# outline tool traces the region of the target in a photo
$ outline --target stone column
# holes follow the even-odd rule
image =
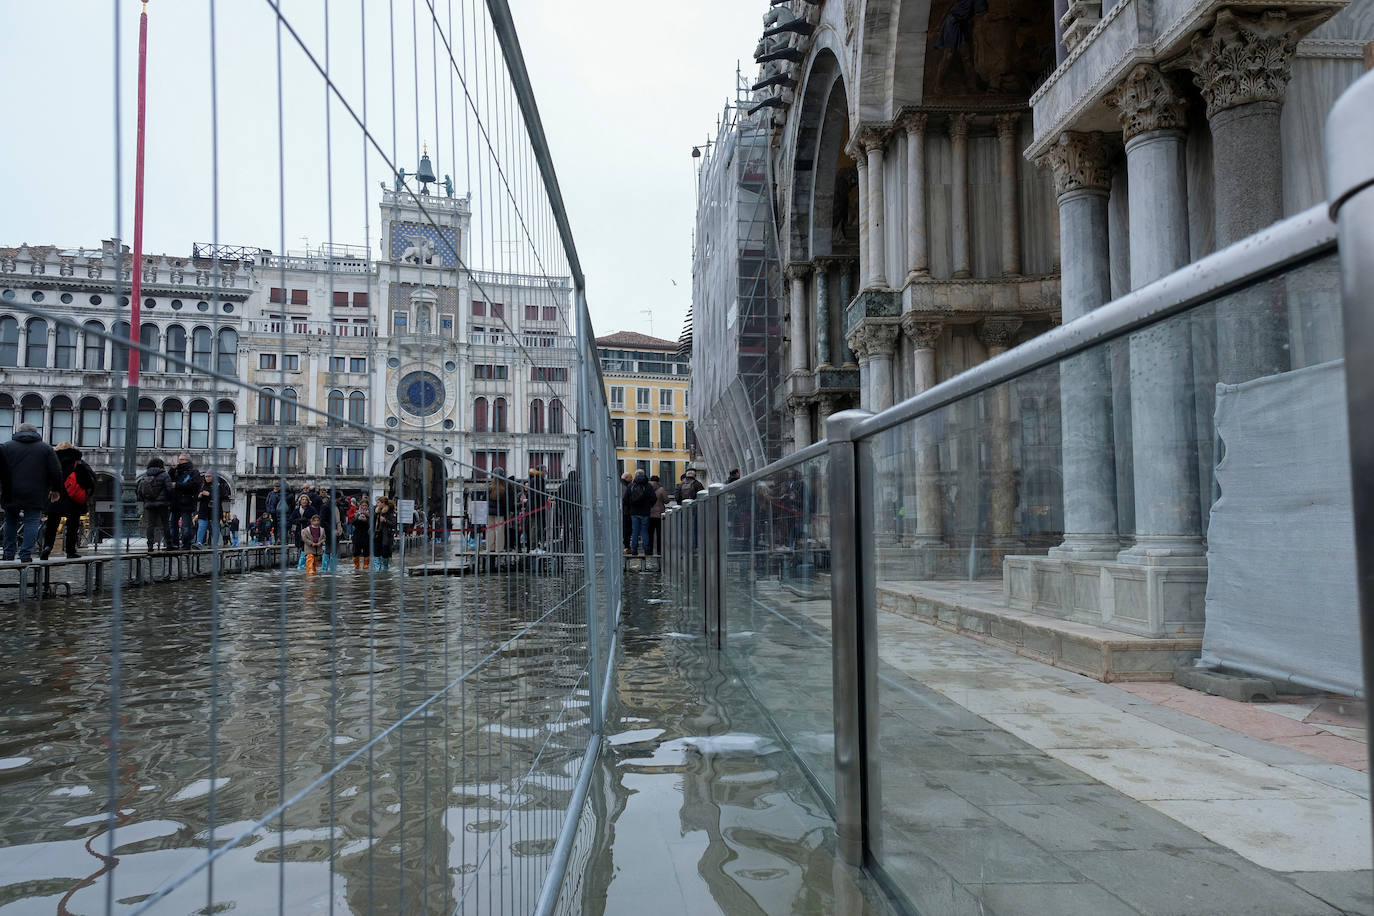
[[[869,358],[866,339],[864,335],[862,326],[852,329],[847,336],[847,345],[858,361],[859,379],[859,405],[861,409],[872,410],[871,385],[871,374],[869,368]]]
[[[831,335],[831,313],[829,287],[829,280],[832,267],[836,265],[836,259],[827,257],[819,257],[812,260],[816,281],[816,331],[817,369],[833,369],[832,360]]]
[[[1318,23],[1310,17],[1293,20],[1281,9],[1250,15],[1223,8],[1211,30],[1193,37],[1191,58],[1194,80],[1205,99],[1212,141],[1216,241],[1219,248],[1235,243],[1283,217],[1282,153],[1280,118],[1295,49],[1301,35]],[[1283,295],[1270,296],[1267,287],[1257,287],[1227,298],[1217,305],[1217,362],[1221,381],[1235,383],[1289,369],[1287,306]]]
[[[907,211],[908,273],[906,279],[908,283],[929,275],[929,251],[926,218],[926,171],[925,131],[927,124],[927,114],[919,113],[907,113],[902,122],[907,134]]]
[[[936,418],[924,417],[917,421],[914,444],[915,460],[914,474],[916,490],[914,502],[916,509],[914,542],[918,544],[935,544],[941,542],[943,497],[939,480],[938,444],[935,440]],[[901,328],[913,344],[913,396],[919,395],[937,384],[936,348],[943,333],[943,326],[937,322],[920,321],[916,313],[908,313],[902,320]]]
[[[1000,222],[1002,272],[1004,276],[1021,275],[1021,242],[1017,185],[1018,153],[1016,145],[1020,115],[1016,113],[997,114],[995,121],[999,145],[999,218]]]
[[[970,114],[955,114],[950,117],[949,128],[952,150],[952,184],[951,230],[953,249],[953,277],[959,279],[971,277],[971,248],[968,170],[968,131],[974,116]]]
[[[793,373],[806,371],[808,367],[808,357],[809,343],[807,331],[807,294],[806,283],[811,271],[810,265],[803,262],[795,262],[788,265],[786,272],[789,284],[790,302],[790,369]]]
[[[866,258],[868,270],[865,276],[866,288],[887,289],[890,285],[887,278],[885,254],[885,177],[884,160],[888,131],[876,128],[867,128],[860,135],[859,139],[867,161],[867,196],[868,252]]]
[[[869,320],[859,331],[863,338],[863,347],[867,355],[870,403],[867,408],[877,413],[894,405],[894,394],[893,360],[896,342],[900,329],[896,323],[879,323]]]
[[[1098,346],[1060,363],[1061,441],[1065,541],[1049,553],[1069,559],[1112,559],[1120,549],[1116,508],[1116,478],[1112,404],[1112,383],[1107,347]],[[1094,133],[1064,133],[1041,161],[1052,170],[1058,202],[1061,252],[1065,252],[1061,282],[1062,318],[1067,324],[1111,300],[1108,236],[1108,201],[1111,179],[1109,165],[1112,149],[1105,134]]]
[[[793,396],[788,398],[787,402],[788,408],[792,415],[793,427],[794,452],[805,448],[811,444],[811,429],[809,413],[809,404],[806,398]]]
[[[858,143],[852,142],[848,148],[848,152],[855,161],[857,177],[859,211],[859,255],[858,260],[859,286],[863,287],[869,274],[868,259],[871,252],[871,234],[869,230],[869,178],[866,154]]]
[[[1129,340],[1136,530],[1136,543],[1118,556],[1125,563],[1200,565],[1202,554],[1193,395],[1190,322],[1174,319],[1133,334]],[[1130,274],[1133,288],[1143,287],[1190,261],[1186,183],[1184,101],[1168,78],[1156,66],[1140,64],[1107,97],[1108,104],[1117,110],[1123,127],[1131,201],[1129,216]]]
[[[858,368],[856,355],[849,344],[847,322],[848,308],[853,298],[850,263],[846,261],[840,263],[840,288],[841,310],[840,320],[842,345],[844,352],[843,368],[850,369]]]
[[[989,458],[989,496],[992,543],[996,546],[1006,547],[1016,542],[1015,511],[1017,503],[1014,467],[1012,458],[1010,385],[1005,383],[995,387],[987,393],[989,404],[987,427],[990,447]],[[979,337],[987,348],[990,359],[1007,352],[1015,333],[1021,328],[1022,320],[1015,318],[988,318],[979,325]]]

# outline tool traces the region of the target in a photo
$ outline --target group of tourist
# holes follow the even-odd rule
[[[54,447],[45,442],[34,423],[20,423],[7,443],[0,445],[0,504],[4,512],[3,537],[3,561],[32,562],[35,548],[40,548],[40,560],[48,560],[55,543],[59,527],[65,522],[64,548],[67,558],[77,558],[79,523],[95,486],[95,476],[73,443],[65,441]]]
[[[370,506],[367,499],[350,497],[307,483],[298,490],[283,493],[279,483],[268,495],[264,510],[253,524],[253,537],[257,543],[277,544],[288,536],[301,551],[299,567],[309,572],[337,569],[338,544],[350,544],[354,569],[370,569],[375,556],[378,569],[389,570],[398,532],[398,506],[388,496],[379,496]]]
[[[626,471],[622,477],[622,531],[623,551],[625,556],[662,556],[661,524],[664,511],[670,503],[682,504],[686,499],[695,499],[705,487],[694,468],[688,468],[681,476],[671,494],[663,485],[658,475],[650,475],[642,468],[632,473]],[[738,471],[732,471],[731,480],[738,478]]]
[[[194,549],[210,549],[212,537],[224,544],[236,544],[239,527],[237,517],[225,510],[233,494],[228,484],[214,472],[198,470],[185,454],[177,456],[169,471],[165,460],[156,457],[149,460],[144,473],[135,484],[135,493],[143,508],[148,552]]]

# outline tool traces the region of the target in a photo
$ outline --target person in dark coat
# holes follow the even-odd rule
[[[62,520],[66,520],[64,539],[65,554],[67,558],[79,558],[77,549],[81,517],[85,512],[95,486],[95,474],[81,458],[81,453],[71,442],[65,441],[55,447],[61,469],[62,486],[57,503],[49,504],[40,559],[47,561],[55,544],[57,532]]]
[[[648,543],[648,522],[658,495],[642,469],[637,471],[633,480],[625,490],[624,505],[631,519],[632,531],[627,555],[647,555]]]
[[[574,469],[569,471],[557,492],[557,508],[556,515],[564,551],[580,552],[582,543],[582,526],[581,507],[583,498],[578,471]]]
[[[180,455],[170,474],[172,490],[169,504],[174,544],[184,549],[190,548],[194,540],[195,530],[193,519],[202,486],[202,477],[186,455]]]
[[[0,498],[4,511],[3,540],[3,559],[9,561],[17,558],[24,563],[32,562],[33,550],[39,537],[43,511],[57,500],[62,487],[61,465],[54,449],[44,441],[32,423],[20,423],[10,440],[0,447],[0,481],[4,491]]]
[[[231,498],[230,488],[222,479],[217,481],[217,475],[207,472],[202,475],[202,486],[198,493],[197,506],[198,523],[195,542],[197,547],[209,548],[216,537],[223,514],[223,507]]]
[[[369,569],[371,564],[371,516],[366,502],[360,500],[353,517],[351,528],[353,569]]]
[[[397,512],[395,506],[386,496],[377,499],[372,516],[372,533],[373,539],[372,554],[376,557],[378,570],[389,570],[391,566],[391,557],[393,552],[397,525]]]
[[[508,549],[508,522],[513,506],[513,496],[511,484],[505,477],[504,467],[497,467],[492,470],[488,484],[488,519],[486,529],[487,550],[491,552]]]
[[[170,503],[172,496],[172,483],[162,459],[154,458],[149,461],[144,475],[140,477],[135,487],[137,498],[143,503],[146,526],[147,547],[150,553],[155,551],[160,543],[163,550],[172,550],[175,545],[169,522]],[[159,541],[158,534],[163,535]]]

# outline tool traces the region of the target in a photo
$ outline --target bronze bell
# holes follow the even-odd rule
[[[417,180],[423,184],[435,183],[437,180],[426,148],[422,156],[416,175]]]

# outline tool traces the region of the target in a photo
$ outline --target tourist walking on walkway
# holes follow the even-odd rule
[[[143,503],[146,526],[147,550],[152,553],[159,545],[165,550],[173,549],[175,544],[169,522],[170,505],[172,496],[172,482],[165,469],[165,464],[161,458],[152,458],[148,463],[145,473],[136,483],[135,490],[138,500]]]
[[[397,522],[396,506],[385,496],[378,498],[374,509],[372,522],[373,544],[372,554],[377,559],[377,569],[388,571],[391,567],[391,557],[393,552]]]
[[[195,546],[208,548],[216,537],[223,513],[223,506],[232,496],[227,484],[209,471],[202,475],[202,487],[198,494],[197,513],[198,519]]]
[[[648,544],[647,551],[650,555],[661,556],[662,551],[661,534],[662,517],[667,505],[669,498],[667,491],[661,484],[660,479],[656,474],[648,478],[655,493],[655,501],[650,511],[648,527]]]
[[[44,531],[43,545],[40,557],[43,561],[48,559],[55,544],[58,529],[65,518],[64,548],[67,559],[80,557],[77,549],[81,516],[85,514],[87,505],[95,486],[95,475],[81,457],[82,453],[69,441],[65,441],[56,446],[55,450],[60,463],[62,484],[57,502],[49,505]]]
[[[506,549],[507,523],[512,506],[512,494],[508,482],[505,478],[504,467],[495,467],[492,471],[488,486],[487,500],[488,504],[488,517],[486,527],[486,545],[489,553]]]
[[[354,512],[351,525],[352,531],[351,537],[352,541],[353,569],[369,569],[371,564],[371,536],[370,515],[366,502],[360,500]]]
[[[705,489],[705,485],[697,478],[697,473],[694,469],[688,468],[685,473],[684,478],[679,484],[674,495],[675,500],[681,505],[688,499],[697,499],[701,491]]]
[[[552,508],[549,503],[548,488],[543,468],[530,468],[529,473],[529,499],[530,505],[529,546],[531,550],[546,548],[551,521]]]
[[[180,455],[171,473],[172,489],[170,505],[174,542],[183,549],[189,549],[193,542],[194,532],[193,519],[202,485],[202,478],[186,455]]]
[[[3,559],[7,561],[17,558],[24,563],[31,562],[33,551],[39,535],[43,510],[57,500],[62,483],[61,466],[53,448],[43,441],[34,423],[20,423],[10,440],[0,447],[0,502],[4,510],[3,541]]]
[[[632,473],[627,471],[622,474],[621,481],[622,525],[622,544],[625,555],[630,555],[632,524],[627,497],[629,487],[633,479]]]
[[[627,555],[647,555],[649,518],[654,504],[657,498],[644,470],[637,471],[633,480],[626,489],[624,504],[631,520],[632,530]]]

